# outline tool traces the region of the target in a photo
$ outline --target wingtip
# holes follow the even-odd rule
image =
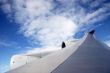
[[[95,30],[93,30],[88,33],[90,34],[94,34],[95,32]]]

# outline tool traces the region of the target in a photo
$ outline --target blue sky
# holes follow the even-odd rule
[[[0,0],[0,73],[2,73],[8,70],[9,70],[10,57],[16,54],[28,52],[28,50],[34,51],[36,49],[44,47],[59,46],[61,42],[72,38],[73,39],[80,38],[85,35],[83,34],[93,29],[97,30],[96,31],[95,34],[97,39],[108,44],[109,46],[110,42],[110,4],[109,0],[64,0],[47,0],[49,1],[41,0],[27,0],[25,3],[25,0]]]

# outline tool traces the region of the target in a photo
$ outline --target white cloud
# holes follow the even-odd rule
[[[13,5],[12,3],[13,10],[12,11],[14,12],[15,16],[15,21],[22,24],[25,24],[29,22],[29,23],[34,19],[40,16],[44,16],[45,14],[49,13],[49,10],[53,8],[52,7],[50,1],[40,0],[13,0]]]
[[[50,16],[52,17],[44,18],[40,18],[36,20],[36,19],[31,22],[28,26],[24,26],[22,29],[25,35],[26,36],[31,38],[31,36],[34,40],[38,40],[41,41],[41,45],[45,46],[49,45],[48,46],[50,45],[51,46],[55,45],[56,46],[60,45],[61,42],[68,39],[68,38],[72,38],[72,37],[75,33],[73,32],[76,32],[77,26],[72,20],[63,16]]]
[[[9,13],[11,13],[11,5],[7,3],[6,3],[1,6],[3,7],[1,7],[4,12],[8,14]]]
[[[106,13],[109,9],[109,7],[102,7],[104,8],[100,8],[92,13],[88,13],[84,19],[79,22],[84,23],[90,23],[88,24],[93,23],[94,23],[103,19],[107,16],[105,15],[109,16],[110,14],[110,12]]]
[[[0,40],[0,47],[3,46],[8,47],[6,46],[10,46],[11,45],[5,42],[1,42]]]
[[[2,39],[0,39],[0,47],[9,47],[13,45],[11,44],[15,45],[15,43],[14,42],[10,42],[6,40]]]
[[[0,47],[5,48],[7,47],[10,48],[20,49],[21,47],[18,43],[14,41],[9,41],[11,40],[3,38],[1,39],[0,40]]]
[[[33,16],[38,16],[42,14],[44,14],[48,12],[49,12],[49,11],[51,8],[51,3],[47,1],[43,0],[28,0],[26,3],[26,10],[29,14],[30,16],[35,17]]]

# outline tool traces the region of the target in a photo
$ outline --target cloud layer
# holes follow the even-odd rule
[[[100,21],[110,15],[110,3],[106,3],[106,0],[94,0],[96,1],[91,0],[87,1],[89,0],[10,0],[12,1],[4,0],[0,0],[1,4],[1,7],[5,13],[9,15],[13,18],[15,22],[20,24],[20,33],[21,33],[26,37],[27,37],[33,41],[35,43],[44,46],[58,46],[60,45],[62,41],[64,41],[68,39],[71,39],[79,29],[81,27],[87,25],[92,25],[92,24]]]

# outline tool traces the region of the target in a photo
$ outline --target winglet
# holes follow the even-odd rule
[[[95,32],[95,30],[93,30],[88,33],[93,35]]]

